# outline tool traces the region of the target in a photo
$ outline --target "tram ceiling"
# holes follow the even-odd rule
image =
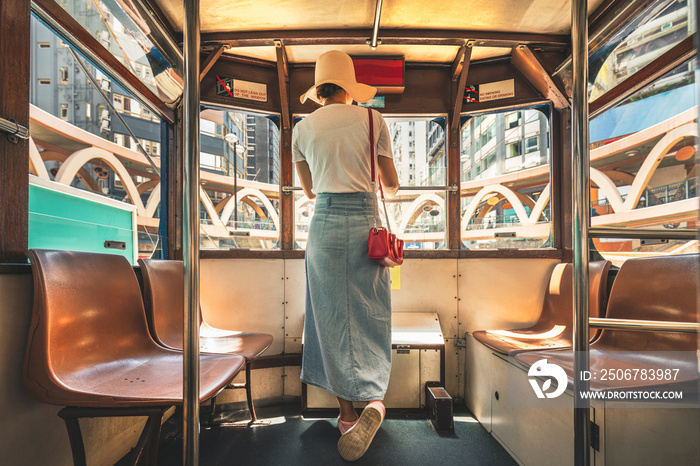
[[[230,48],[224,53],[272,62],[276,62],[275,41],[283,41],[292,65],[314,63],[318,55],[332,46],[353,55],[402,55],[408,63],[451,63],[460,47],[467,41],[474,41],[473,60],[509,55],[513,47],[525,45],[533,49],[563,49],[569,47],[570,13],[570,0],[497,0],[469,5],[460,0],[437,0],[428,2],[417,0],[388,0],[383,2],[378,33],[379,45],[375,51],[369,47],[377,0],[346,2],[334,0],[292,0],[284,2],[265,0],[224,4],[210,0],[203,0],[201,6],[201,44],[204,50],[215,50],[223,44]],[[182,2],[170,0],[142,0],[159,12],[175,35],[181,35],[183,21]],[[589,1],[589,13],[594,11],[607,0]]]
[[[567,34],[571,27],[570,0],[497,0],[466,3],[462,0],[385,0],[382,6],[379,38],[384,40],[387,30],[409,30],[416,28],[438,31],[483,31],[532,33],[537,34]],[[335,0],[260,0],[253,2],[223,2],[215,0],[201,0],[201,29],[203,34],[233,31],[274,31],[278,34],[294,30],[308,32],[319,29],[319,25],[334,31],[371,28],[374,23],[376,0],[341,1]],[[157,5],[177,33],[182,31],[183,7],[182,1],[170,0],[146,0],[152,4]],[[587,6],[590,14],[605,0],[591,0]]]

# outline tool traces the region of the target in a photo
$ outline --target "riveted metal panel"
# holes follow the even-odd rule
[[[202,316],[213,327],[239,331],[270,333],[273,337],[273,343],[264,354],[266,356],[280,354],[284,351],[285,326],[284,311],[284,261],[280,259],[261,260],[257,259],[202,259],[200,275]]]

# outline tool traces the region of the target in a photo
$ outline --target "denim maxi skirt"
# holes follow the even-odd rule
[[[306,271],[306,301],[301,379],[304,383],[322,388],[343,399],[353,401],[367,401],[384,398],[391,370],[391,314],[389,270],[368,258],[368,233],[373,224],[373,194],[368,192],[350,193],[322,193],[317,196],[314,215],[311,221],[305,259]]]

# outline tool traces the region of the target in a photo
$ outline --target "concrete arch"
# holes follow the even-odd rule
[[[505,197],[512,205],[521,224],[525,224],[529,223],[529,218],[524,208],[522,203],[518,197],[513,191],[506,187],[501,185],[487,185],[478,192],[466,209],[461,222],[461,231],[466,232],[469,220],[471,219],[482,200],[488,195],[494,193],[498,193]]]
[[[542,191],[535,205],[531,209],[531,213],[528,220],[528,223],[533,225],[537,223],[549,200],[550,196],[551,183],[548,183]],[[552,221],[551,217],[548,221]]]
[[[40,153],[33,139],[34,138],[29,137],[29,165],[30,173],[44,179],[50,179],[50,177]]]
[[[199,192],[200,194],[200,199],[207,213],[212,221],[212,225],[216,227],[220,232],[228,234],[225,224],[221,219],[217,213],[211,199],[204,189],[200,186]]]
[[[421,213],[422,206],[432,203],[445,210],[445,202],[443,198],[434,193],[426,193],[417,197],[411,204],[404,215],[398,230],[400,232],[404,232],[410,222],[414,221]]]
[[[218,203],[215,208],[215,211],[220,214],[221,212],[228,202],[233,199],[233,195],[232,195],[225,198]]]
[[[270,218],[271,218],[275,227],[276,231],[280,231],[278,215],[268,198],[258,189],[246,187],[238,192],[237,197],[239,202],[248,197],[255,197],[259,199],[267,210]],[[224,224],[227,223],[235,207],[234,202],[228,202],[221,213],[221,219]]]
[[[161,200],[161,191],[160,187],[161,185],[159,181],[148,198],[146,205],[146,217],[152,218],[155,214],[155,212]]]
[[[136,206],[138,215],[145,216],[146,210],[141,200],[136,186],[127,170],[115,155],[103,149],[95,147],[90,147],[76,151],[71,154],[62,165],[55,178],[55,181],[66,185],[70,185],[74,178],[85,164],[91,160],[96,159],[103,160],[119,177],[126,190],[128,196],[132,203]]]
[[[259,217],[263,219],[267,219],[268,217],[267,216],[261,207],[255,202],[251,196],[246,196],[241,199],[240,202],[243,202],[254,210]]]
[[[624,207],[622,198],[614,182],[606,175],[598,169],[591,167],[590,170],[590,178],[591,182],[598,186],[598,187],[605,195],[614,212],[619,213],[623,211]]]
[[[698,137],[698,127],[696,123],[688,123],[671,130],[656,144],[647,156],[634,179],[629,193],[624,203],[624,211],[631,211],[636,207],[643,192],[657,167],[663,158],[678,141],[687,137]]]
[[[103,194],[97,182],[85,168],[81,167],[78,171],[76,175],[89,190]],[[55,151],[45,150],[39,153],[42,161],[42,165],[49,161],[59,162],[63,164],[69,156],[63,153]]]

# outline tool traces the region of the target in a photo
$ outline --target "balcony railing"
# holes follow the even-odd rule
[[[637,209],[676,202],[697,197],[697,177],[677,182],[644,190],[640,199],[636,206]],[[606,215],[614,212],[607,199],[602,199],[591,202],[592,215]],[[622,196],[623,201],[627,196]]]

